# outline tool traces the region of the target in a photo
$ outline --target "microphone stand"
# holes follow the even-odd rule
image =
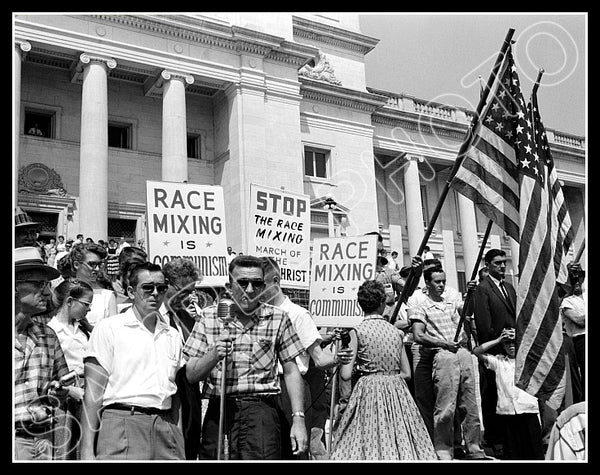
[[[327,443],[327,459],[330,459],[332,448],[332,437],[334,421],[335,408],[336,404],[335,403],[337,388],[338,375],[336,370],[338,366],[336,366],[333,371],[333,379],[332,384],[330,406],[330,411],[329,418],[330,424]],[[334,359],[339,349],[339,339],[336,334],[336,338],[334,348]]]
[[[217,460],[228,460],[229,456],[229,450],[227,436],[224,432],[224,425],[226,417],[226,404],[225,406],[226,398],[225,394],[226,388],[226,377],[227,351],[222,361],[221,387],[220,402],[219,430],[218,435]],[[228,322],[224,322],[224,332],[228,333]],[[222,454],[224,458],[220,458]]]

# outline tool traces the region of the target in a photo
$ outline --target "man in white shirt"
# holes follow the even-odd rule
[[[183,434],[177,424],[178,408],[173,404],[173,396],[177,392],[176,374],[185,364],[182,351],[183,343],[177,331],[162,320],[158,311],[168,287],[160,266],[146,262],[133,267],[126,292],[134,303],[126,312],[101,320],[92,331],[84,360],[86,387],[82,425],[81,458],[85,460],[105,459],[152,460],[185,460]]]
[[[308,410],[312,400],[319,395],[312,392],[307,379],[308,370],[311,357],[317,370],[333,369],[337,364],[348,364],[352,359],[353,352],[350,348],[340,349],[336,355],[328,351],[324,351],[321,347],[322,338],[309,311],[301,306],[294,303],[282,291],[280,285],[280,267],[276,260],[270,257],[262,257],[263,263],[264,278],[266,286],[264,291],[262,300],[283,310],[287,313],[298,336],[302,345],[306,350],[295,359],[304,380],[304,398],[307,433],[311,434],[313,426],[325,430],[317,424],[317,415]],[[289,397],[284,389],[285,382],[283,377],[280,377],[282,388],[280,395],[280,404],[283,411],[282,424],[286,419],[291,427],[291,419],[287,414],[291,414]],[[284,457],[287,451],[283,450]],[[283,429],[282,434],[287,432]]]

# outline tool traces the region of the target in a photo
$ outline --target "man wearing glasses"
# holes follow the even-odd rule
[[[14,249],[15,273],[15,339],[14,358],[15,390],[14,394],[15,442],[15,460],[51,460],[53,455],[52,440],[52,410],[67,398],[68,389],[53,385],[69,371],[65,358],[56,333],[48,326],[32,318],[35,315],[46,311],[49,295],[49,281],[59,276],[58,270],[44,264],[36,247],[27,246]]]
[[[98,322],[91,334],[84,360],[86,387],[82,425],[81,459],[140,460],[185,460],[183,434],[177,425],[178,409],[173,403],[173,395],[177,392],[176,375],[185,362],[182,353],[182,341],[178,332],[162,320],[159,310],[168,287],[160,266],[147,262],[131,266],[129,274],[128,296],[133,300],[132,306],[124,312]]]
[[[292,449],[295,455],[307,450],[308,443],[303,410],[303,381],[294,358],[304,350],[287,314],[277,307],[259,301],[265,287],[262,260],[253,256],[239,255],[230,262],[228,289],[231,293],[232,305],[223,313],[225,301],[204,309],[184,347],[184,354],[187,359],[186,374],[189,381],[193,383],[204,380],[203,395],[209,402],[203,424],[200,459],[275,460],[282,458],[277,396],[281,389],[278,380],[278,360],[282,363],[285,381],[290,400],[293,421],[290,433]],[[222,433],[224,437],[221,444],[219,431],[222,365],[218,364],[226,355],[225,421]],[[224,454],[216,454],[220,445]],[[227,325],[224,320],[231,320]]]

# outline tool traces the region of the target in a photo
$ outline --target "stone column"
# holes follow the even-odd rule
[[[95,56],[84,53],[80,57],[83,69],[82,101],[79,188],[79,232],[83,233],[85,237],[90,237],[95,240],[108,238],[108,83],[108,71],[116,67],[116,60],[109,58]]]
[[[404,187],[406,207],[409,248],[410,257],[416,255],[424,235],[424,229],[422,207],[418,162],[423,161],[422,157],[407,155],[407,161],[404,173]]]
[[[22,126],[20,118],[21,104],[21,64],[25,53],[31,50],[31,44],[26,41],[22,41],[16,40],[15,45],[13,58],[14,78],[14,131],[15,135],[14,140],[14,165],[16,182],[14,185],[14,191],[15,207],[18,203],[18,185],[19,163],[20,136],[22,130]]]
[[[194,82],[194,76],[164,70],[161,74],[163,82],[162,153],[162,181],[188,182],[187,152],[187,133],[185,88]]]
[[[463,250],[463,257],[465,268],[466,281],[469,281],[478,256],[480,244],[478,239],[475,208],[473,202],[460,193],[457,193],[458,199],[459,217],[461,228],[461,238]],[[483,262],[479,262],[478,268],[482,268]]]

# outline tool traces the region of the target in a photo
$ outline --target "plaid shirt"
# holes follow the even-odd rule
[[[14,362],[15,378],[15,391],[14,395],[15,407],[15,422],[30,422],[33,418],[27,409],[36,406],[47,406],[50,402],[47,396],[49,384],[52,380],[57,380],[69,371],[65,358],[56,333],[49,327],[32,320],[24,334],[17,334],[15,340]],[[23,346],[23,336],[25,342]]]
[[[461,301],[444,297],[443,296],[441,301],[434,301],[427,294],[426,298],[409,312],[411,322],[422,322],[425,326],[425,333],[430,336],[450,342],[454,341],[454,337],[460,318],[458,307]],[[462,326],[459,341],[467,337]]]
[[[246,329],[236,318],[229,325],[229,333],[233,342],[233,351],[231,356],[227,358],[226,379],[226,394],[233,395],[252,393],[279,393],[280,389],[277,371],[277,359],[284,363],[295,359],[304,349],[294,329],[288,314],[276,307],[263,303],[251,316],[251,321]],[[216,304],[204,309],[184,347],[183,352],[186,359],[205,355],[224,331],[223,323],[217,317]],[[211,371],[203,387],[203,398],[220,397],[221,368],[223,363],[218,363]]]

